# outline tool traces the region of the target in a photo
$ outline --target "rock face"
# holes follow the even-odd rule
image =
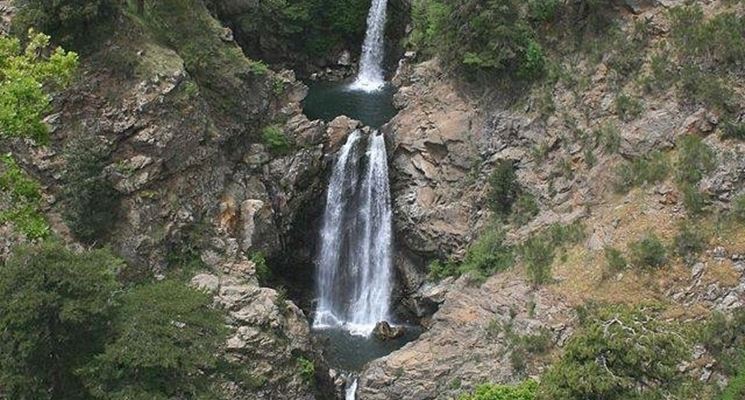
[[[371,362],[360,377],[358,399],[448,399],[483,382],[511,382],[519,379],[520,374],[513,370],[510,360],[511,349],[507,332],[501,327],[510,326],[513,334],[522,335],[535,334],[542,328],[550,330],[553,343],[562,343],[570,333],[566,323],[574,313],[544,290],[534,291],[527,283],[511,274],[492,277],[482,286],[470,285],[467,279],[463,278],[454,283],[439,310],[433,317],[431,328],[416,341],[406,345],[401,349],[384,358]],[[531,366],[530,373],[541,372]]]
[[[307,382],[297,372],[297,356],[311,354],[309,327],[305,316],[301,310],[291,302],[284,299],[273,289],[259,287],[255,274],[255,265],[249,261],[243,260],[223,266],[221,275],[207,274],[199,274],[192,279],[192,285],[213,294],[217,306],[227,311],[232,332],[226,347],[227,355],[244,367],[250,378],[240,384],[231,385],[229,389],[231,396],[238,399],[266,399],[289,398],[301,400],[309,400],[315,398]]]
[[[405,328],[401,326],[392,326],[386,321],[382,321],[377,323],[373,331],[375,338],[381,341],[386,341],[396,339],[403,336],[405,333]]]

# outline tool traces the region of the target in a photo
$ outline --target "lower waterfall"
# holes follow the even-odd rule
[[[375,132],[367,136],[358,130],[351,134],[339,152],[329,184],[321,232],[321,245],[317,268],[317,284],[318,302],[313,325],[316,329],[340,327],[355,335],[370,336],[377,322],[389,320],[392,283],[392,216],[388,177],[387,154],[383,135]]]

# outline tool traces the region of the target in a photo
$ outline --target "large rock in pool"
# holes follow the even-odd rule
[[[404,327],[398,326],[391,326],[387,321],[382,321],[377,323],[373,331],[374,335],[378,340],[385,341],[396,339],[402,337],[405,333]]]

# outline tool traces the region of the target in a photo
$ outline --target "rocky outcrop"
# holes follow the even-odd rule
[[[422,334],[420,338],[388,356],[370,363],[360,378],[358,398],[362,400],[401,398],[399,399],[448,399],[483,382],[513,382],[520,379],[523,372],[514,370],[510,359],[513,335],[521,336],[535,334],[542,329],[549,329],[552,343],[562,344],[571,332],[569,320],[574,313],[544,289],[536,291],[522,279],[512,274],[494,276],[481,286],[470,284],[467,278],[462,278],[452,284],[439,310],[433,317],[430,329]],[[527,372],[532,375],[541,372],[540,368],[531,366]]]
[[[309,328],[306,317],[298,307],[288,300],[283,298],[273,289],[259,287],[255,272],[255,265],[249,261],[243,260],[222,266],[219,275],[211,273],[199,274],[192,279],[192,285],[214,295],[216,306],[228,312],[228,322],[232,331],[226,345],[228,358],[239,364],[245,371],[246,379],[241,382],[231,382],[227,387],[232,398],[243,399],[266,399],[289,398],[301,400],[314,399],[313,390],[307,381],[299,375],[297,360],[299,356],[311,354]]]

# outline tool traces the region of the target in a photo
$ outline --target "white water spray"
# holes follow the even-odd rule
[[[321,248],[318,260],[317,288],[319,300],[314,321],[314,329],[341,327],[356,335],[369,336],[377,322],[389,320],[389,314],[392,280],[392,216],[388,177],[387,157],[384,136],[374,133],[365,139],[360,131],[354,131],[340,151],[329,184],[321,234]]]
[[[373,0],[369,12],[367,20],[367,29],[365,38],[362,49],[359,72],[354,82],[351,84],[350,89],[370,92],[382,89],[385,85],[383,69],[384,51],[384,39],[386,20],[387,0]]]

